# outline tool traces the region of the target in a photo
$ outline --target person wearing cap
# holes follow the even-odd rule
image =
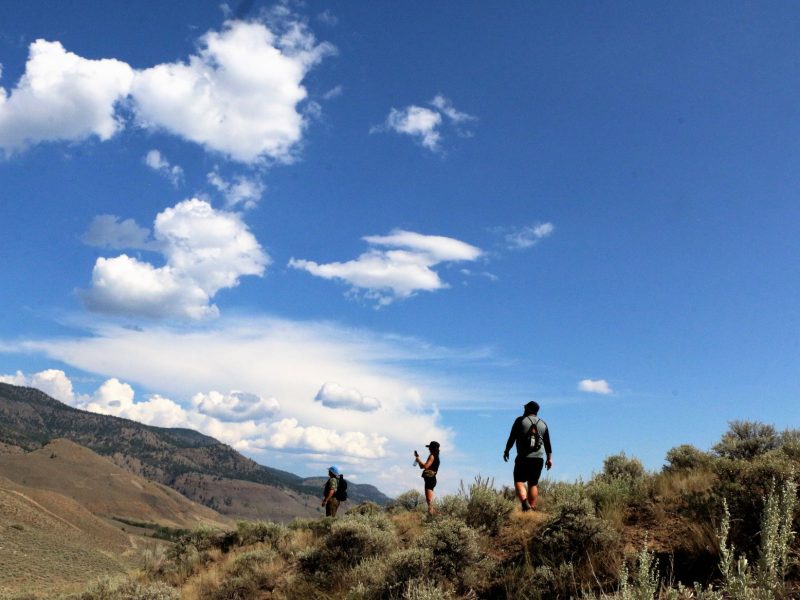
[[[516,444],[517,455],[515,461],[513,474],[517,496],[521,503],[523,511],[529,511],[535,508],[538,498],[538,482],[544,465],[549,470],[552,466],[552,448],[550,438],[549,429],[546,423],[538,417],[539,405],[534,400],[524,405],[524,414],[515,420],[508,438],[503,457],[504,461],[508,462],[511,446]]]
[[[417,451],[414,451],[415,463],[423,470],[422,475],[424,482],[425,496],[429,514],[434,514],[433,502],[434,490],[437,482],[436,478],[440,464],[439,454],[440,444],[436,441],[432,441],[425,446],[430,452],[429,456],[425,462],[420,459]]]
[[[331,517],[335,517],[339,506],[339,501],[335,496],[338,487],[339,477],[339,468],[335,465],[329,466],[328,477],[323,489],[323,495],[322,506],[324,506],[326,510],[326,516]]]

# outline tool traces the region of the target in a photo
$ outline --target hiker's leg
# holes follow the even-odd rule
[[[538,484],[534,484],[529,486],[528,495],[529,502],[531,509],[535,509],[538,499],[539,494],[538,489]]]
[[[522,511],[526,512],[532,509],[528,499],[526,482],[522,482],[515,482],[515,486],[518,498],[521,504]]]
[[[425,490],[425,496],[429,514],[434,514],[435,511],[433,507],[433,502],[434,494],[433,489],[427,488]]]
[[[543,458],[536,458],[531,460],[531,466],[528,481],[528,498],[531,509],[535,509],[538,499],[539,493],[538,486],[539,478],[540,478],[544,462]]]
[[[527,487],[526,482],[522,481],[523,482],[515,482],[515,487],[518,499],[521,503],[527,500]]]

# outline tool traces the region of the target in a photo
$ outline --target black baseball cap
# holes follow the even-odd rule
[[[432,441],[424,447],[429,448],[433,448],[438,449],[440,446],[439,442],[435,441]]]
[[[533,401],[530,401],[524,405],[524,409],[527,413],[528,412],[538,413],[540,406],[537,402]]]

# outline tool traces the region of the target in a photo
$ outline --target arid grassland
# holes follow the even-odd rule
[[[235,530],[199,528],[166,542],[143,544],[138,555],[138,569],[126,576],[96,580],[80,592],[60,596],[76,600],[123,599],[168,599],[205,600],[274,598],[288,600],[327,598],[355,600],[392,599],[423,600],[467,598],[514,599],[564,598],[665,599],[784,599],[800,597],[800,576],[796,474],[800,466],[800,430],[778,432],[769,425],[736,421],[709,452],[683,445],[669,450],[663,470],[648,474],[637,459],[621,454],[606,458],[603,470],[586,482],[563,483],[543,482],[540,510],[521,514],[510,490],[497,488],[478,477],[457,494],[441,498],[436,516],[425,515],[423,498],[416,490],[404,493],[384,508],[372,503],[355,504],[339,519],[296,520],[286,525],[270,522],[239,522]],[[36,579],[6,595],[10,598],[35,598]]]

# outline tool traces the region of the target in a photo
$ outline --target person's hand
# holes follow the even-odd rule
[[[327,501],[328,500],[324,499],[321,504],[321,506],[325,506]]]
[[[546,469],[549,470],[552,468],[553,464],[553,463],[552,459],[548,458],[546,462]]]
[[[509,451],[505,451],[503,454],[503,458],[504,462],[508,462],[509,458]]]

